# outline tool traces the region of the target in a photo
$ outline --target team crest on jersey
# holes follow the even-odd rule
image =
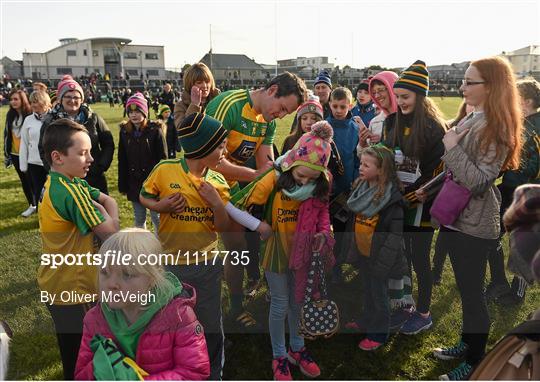
[[[256,142],[244,140],[242,142],[235,151],[231,153],[231,158],[242,163],[246,161],[254,155],[256,148]]]
[[[241,123],[243,129],[247,129],[248,127],[245,121],[242,120]]]

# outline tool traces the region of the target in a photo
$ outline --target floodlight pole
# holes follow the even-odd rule
[[[212,31],[211,24],[209,25],[210,31],[210,36],[209,34],[210,40],[210,49],[209,53],[210,59],[210,68],[211,72],[213,68],[212,51]]]

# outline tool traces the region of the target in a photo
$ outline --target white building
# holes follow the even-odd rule
[[[506,57],[512,65],[514,69],[514,73],[516,74],[518,78],[532,75],[536,77],[540,72],[540,45],[532,45],[510,52],[502,52],[501,56]]]
[[[24,76],[36,79],[58,79],[67,74],[77,77],[94,73],[109,74],[111,78],[140,78],[141,74],[146,78],[155,79],[165,78],[164,55],[164,46],[130,45],[131,39],[105,37],[80,40],[76,38],[65,38],[60,40],[61,45],[44,53],[23,53],[23,66]]]
[[[278,69],[281,71],[289,71],[309,78],[314,76],[321,70],[325,69],[330,71],[334,68],[334,64],[329,62],[328,57],[297,57],[296,59],[292,59],[278,60]]]

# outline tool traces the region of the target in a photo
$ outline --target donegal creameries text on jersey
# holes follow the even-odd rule
[[[191,174],[184,158],[173,160],[164,160],[156,165],[142,186],[141,195],[146,198],[157,198],[161,199],[178,192],[185,198],[186,206],[182,212],[161,213],[158,235],[163,245],[164,253],[171,254],[183,253],[208,252],[208,259],[212,259],[215,255],[210,256],[210,251],[217,249],[217,235],[214,224],[214,213],[206,204],[197,191],[203,181],[209,182],[216,188],[224,204],[229,200],[229,187],[221,174],[208,169],[204,179],[198,178]],[[198,263],[198,259],[187,256],[179,256],[177,264],[185,265]]]

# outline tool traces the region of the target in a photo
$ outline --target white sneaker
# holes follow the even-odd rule
[[[35,206],[31,205],[28,208],[28,209],[21,213],[21,216],[26,217],[24,218],[28,217],[33,214],[36,213],[37,208]]]

